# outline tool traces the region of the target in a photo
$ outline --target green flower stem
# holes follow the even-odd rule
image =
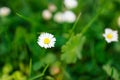
[[[46,71],[49,66],[49,65],[48,63],[41,74],[34,77],[29,80],[34,80],[43,76],[44,76],[44,75]]]
[[[113,68],[112,67],[111,74],[111,80],[112,80],[112,79],[114,72]]]
[[[6,17],[2,17],[2,15],[0,18],[2,23],[6,21]]]
[[[29,69],[29,78],[31,76],[32,66],[32,58],[30,58]]]
[[[45,75],[43,74],[38,75],[36,76],[29,80],[34,80],[43,76]]]
[[[29,23],[36,24],[38,23],[34,21],[36,20],[34,20],[29,18],[22,15],[18,13],[16,13],[17,16],[29,22]]]
[[[16,13],[16,15],[25,20],[29,22],[32,22],[31,19],[28,18],[18,13]]]
[[[80,18],[81,14],[81,12],[80,12],[77,18],[75,23],[72,28],[72,30],[73,32]]]
[[[87,31],[89,28],[98,17],[101,13],[105,6],[105,4],[103,7],[99,9],[95,16],[93,18],[84,28],[81,32],[82,36],[86,31],[87,33]],[[71,34],[71,38],[72,37],[74,33],[74,29],[75,29],[78,22],[80,18],[81,14],[80,12],[75,23],[72,28],[70,34]]]
[[[102,11],[104,7],[103,6],[93,18],[84,28],[81,33],[82,35],[83,33],[84,35],[85,31],[86,33],[89,28],[98,17]]]
[[[94,22],[98,17],[106,6],[106,2],[104,0],[104,5],[101,7],[93,18],[84,28],[81,33],[83,35],[86,31],[87,33],[87,31],[89,28]]]
[[[71,35],[71,37],[74,33],[74,29],[75,29],[78,22],[80,18],[81,14],[81,12],[80,12],[72,28],[70,33]]]

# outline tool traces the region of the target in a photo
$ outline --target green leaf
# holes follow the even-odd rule
[[[105,71],[108,75],[109,76],[113,78],[115,80],[120,80],[120,76],[116,68],[112,67],[110,63],[107,64],[103,66],[103,70],[105,70]]]
[[[56,56],[52,53],[47,53],[46,56],[42,57],[43,58],[33,64],[33,70],[37,71],[38,70],[42,68],[45,64],[53,64],[56,60]]]
[[[52,53],[47,53],[47,55],[41,60],[46,64],[50,64],[56,61],[56,56]]]
[[[85,36],[84,38],[81,34],[77,34],[76,36],[71,37],[69,41],[64,45],[63,44],[62,50],[63,54],[61,56],[61,60],[62,60],[69,64],[70,63],[75,63],[77,60],[77,58],[81,59],[82,57],[82,53],[81,53],[83,45],[85,41]]]
[[[44,66],[44,63],[40,61],[38,61],[34,63],[33,66],[32,66],[34,71],[38,71],[40,69]]]

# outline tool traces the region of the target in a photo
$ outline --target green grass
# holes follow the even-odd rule
[[[57,80],[120,80],[120,57],[119,59],[120,53],[120,42],[107,43],[102,35],[103,35],[105,28],[110,28],[118,31],[118,36],[120,32],[120,27],[117,22],[118,18],[120,15],[120,0],[108,0],[110,1],[104,0],[78,0],[78,6],[70,10],[75,13],[77,18],[74,23],[68,23],[66,22],[62,23],[58,23],[54,21],[53,16],[58,12],[63,12],[67,10],[64,5],[63,0],[11,0],[7,1],[3,0],[0,3],[0,7],[6,6],[10,8],[12,12],[8,16],[4,17],[0,17],[0,80]],[[38,37],[42,32],[46,32],[50,33],[54,35],[56,39],[55,47],[49,49],[41,48],[37,43]],[[56,5],[57,9],[56,11],[52,13],[52,19],[48,20],[44,20],[42,16],[42,11],[48,8],[49,3],[52,3]]]

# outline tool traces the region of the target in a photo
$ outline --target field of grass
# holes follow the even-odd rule
[[[119,40],[120,32],[120,0],[0,0],[0,80],[120,80],[120,38]],[[52,36],[50,39],[50,34]],[[44,35],[47,34],[47,36]]]

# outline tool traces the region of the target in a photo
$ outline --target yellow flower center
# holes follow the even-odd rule
[[[44,40],[44,44],[49,44],[50,43],[50,39],[49,38],[45,38]]]
[[[113,36],[110,32],[107,36],[108,39],[112,39],[113,37]]]

